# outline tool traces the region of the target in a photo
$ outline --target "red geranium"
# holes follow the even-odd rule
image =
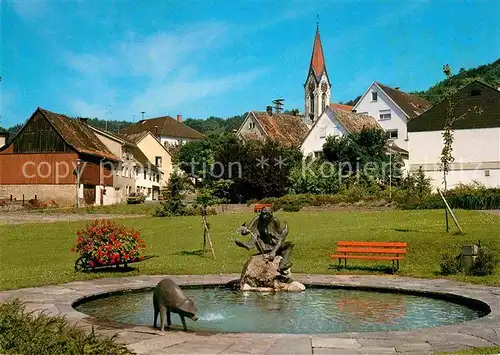
[[[76,247],[71,249],[90,261],[89,266],[122,263],[135,260],[146,246],[144,241],[140,237],[139,232],[129,228],[124,227],[106,219],[95,220],[83,229],[77,232]]]

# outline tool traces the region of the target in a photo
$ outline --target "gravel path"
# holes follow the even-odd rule
[[[144,217],[147,215],[141,214],[82,214],[60,213],[48,214],[50,213],[7,213],[3,214],[0,214],[0,225],[15,225],[29,223],[51,223],[63,221],[80,221],[97,219],[102,218],[110,219],[123,218],[133,218]]]

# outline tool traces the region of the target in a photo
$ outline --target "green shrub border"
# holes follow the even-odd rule
[[[328,205],[351,204],[365,202],[367,205],[378,206],[391,203],[387,191],[384,191],[379,194],[361,194],[360,191],[350,192],[347,189],[344,193],[329,195],[300,194],[294,195],[287,195],[277,198],[274,197],[262,199],[259,203],[271,203],[276,211],[282,209],[285,211],[298,211],[306,206],[319,206]],[[500,188],[496,188],[488,189],[485,188],[481,189],[463,189],[451,190],[447,192],[446,197],[451,209],[481,210],[500,209]],[[392,200],[395,204],[395,208],[406,209],[440,209],[445,207],[441,197],[437,194],[426,195],[421,197],[408,194],[403,190],[395,188],[393,194]]]
[[[54,316],[43,313],[26,312],[25,305],[18,299],[13,299],[0,304],[0,354],[51,354],[90,354],[123,355],[135,354],[123,345],[117,343],[113,337],[105,337],[97,336],[93,330],[89,332],[68,323],[63,316]]]

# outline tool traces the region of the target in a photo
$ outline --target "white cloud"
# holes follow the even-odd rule
[[[189,81],[177,81],[149,88],[142,94],[134,99],[131,106],[133,111],[138,112],[144,110],[151,114],[161,114],[179,105],[197,101],[202,98],[223,93],[231,89],[251,82],[264,73],[264,70],[253,70],[247,72],[230,75],[213,79],[205,79]]]
[[[72,54],[68,55],[66,59],[69,66],[85,75],[110,75],[119,73],[120,63],[114,58],[110,56],[106,55],[97,55],[85,53],[86,54]]]
[[[104,76],[119,75],[125,76],[132,75],[138,75],[152,78],[164,77],[173,71],[196,59],[193,54],[220,46],[225,42],[228,29],[227,25],[217,22],[210,22],[191,27],[187,30],[183,28],[175,32],[168,33],[164,32],[155,34],[144,38],[138,38],[133,34],[129,39],[112,44],[108,52],[99,54],[89,53],[71,53],[66,56],[67,64],[73,69],[88,75],[100,74]]]
[[[92,117],[104,118],[106,115],[106,109],[100,106],[101,105],[90,104],[82,99],[74,99],[69,102],[69,106],[71,107],[72,115],[80,117],[87,117],[94,118]]]
[[[251,69],[240,72],[225,71],[219,74],[213,71],[208,75],[197,68],[210,56],[214,56],[214,51],[229,43],[229,26],[219,22],[209,22],[167,33],[163,32],[141,38],[136,34],[131,34],[127,38],[111,45],[106,53],[73,53],[65,55],[65,63],[80,75],[69,77],[78,95],[66,99],[72,115],[87,116],[103,118],[108,111],[107,107],[114,107],[111,119],[131,118],[133,112],[147,111],[149,115],[168,114],[168,110],[197,101],[205,97],[219,95],[233,88],[248,84],[263,73],[263,69]]]

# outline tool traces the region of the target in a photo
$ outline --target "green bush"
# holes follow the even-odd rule
[[[453,275],[461,272],[460,258],[449,253],[444,253],[446,254],[442,254],[441,259],[442,260],[440,264],[441,274],[444,275]]]
[[[187,208],[185,201],[186,193],[192,190],[192,185],[190,180],[181,171],[175,170],[170,175],[169,181],[165,193],[166,201],[160,203],[160,206],[157,207],[153,214],[154,216],[161,217],[182,216],[195,214]]]
[[[478,255],[474,261],[471,267],[467,272],[468,274],[476,276],[484,276],[493,274],[498,261],[495,256],[495,254],[485,247],[481,247],[479,250]]]
[[[26,355],[33,354],[106,354],[111,355],[134,354],[125,347],[115,342],[114,337],[97,337],[93,331],[89,333],[74,326],[70,326],[62,316],[51,316],[43,313],[37,316],[31,313],[26,313],[24,305],[16,299],[0,304],[0,354],[22,354]]]
[[[500,209],[500,189],[496,188],[484,188],[474,183],[469,185],[460,185],[453,189],[447,191],[445,198],[452,209],[482,210],[495,209]],[[444,203],[438,194],[434,194],[420,197],[415,194],[411,194],[408,198],[403,190],[400,195],[397,193],[392,196],[402,209],[436,209],[445,208]]]
[[[291,170],[289,180],[291,181],[291,185],[287,190],[288,193],[293,194],[330,194],[337,193],[340,187],[339,175],[338,170],[338,166],[320,159],[317,159],[313,161],[308,156],[302,165],[297,165]]]
[[[273,209],[276,211],[282,209],[285,211],[295,212],[300,211],[301,208],[308,206],[313,204],[313,195],[305,194],[300,195],[288,195],[278,198],[267,198],[260,201],[260,203],[266,203],[273,204]]]

